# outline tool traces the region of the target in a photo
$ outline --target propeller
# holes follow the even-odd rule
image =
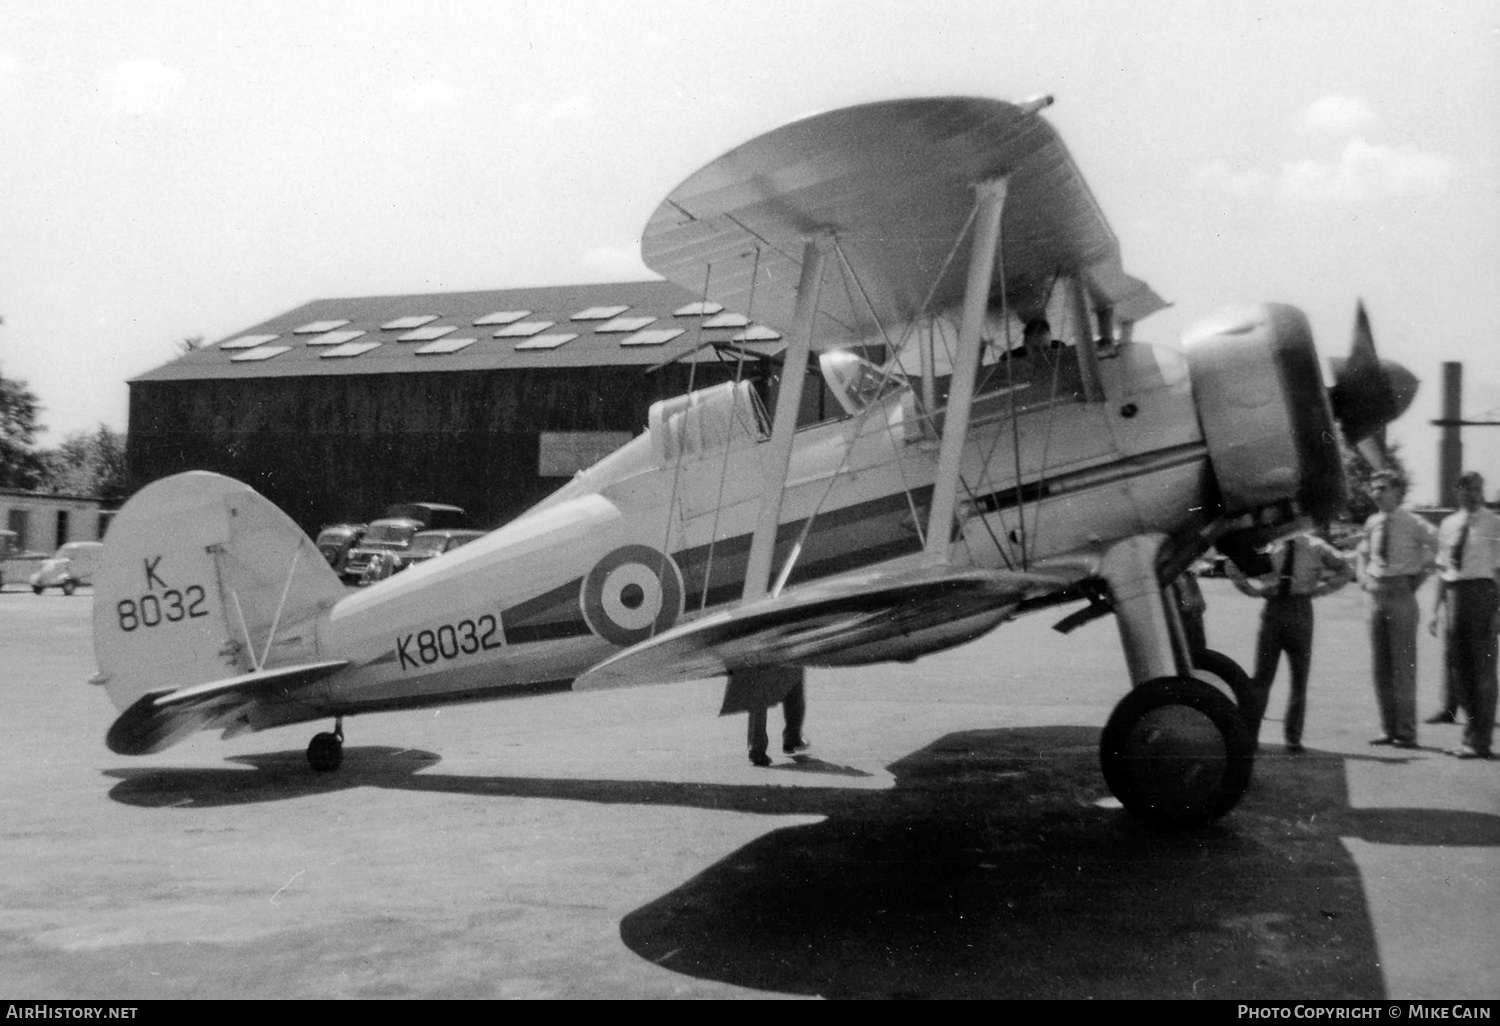
[[[1342,428],[1347,442],[1352,445],[1378,470],[1389,466],[1384,429],[1386,425],[1401,416],[1412,402],[1418,387],[1418,379],[1401,364],[1378,358],[1367,313],[1361,300],[1357,306],[1355,325],[1349,357],[1331,361],[1335,381],[1328,394],[1333,411]]]

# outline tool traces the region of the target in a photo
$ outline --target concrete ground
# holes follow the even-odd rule
[[[1099,620],[1063,639],[1040,614],[917,664],[811,675],[808,756],[758,771],[744,759],[743,717],[717,718],[718,686],[692,683],[349,719],[345,766],[333,776],[313,775],[303,757],[314,724],[224,742],[205,734],[152,758],[115,757],[102,744],[114,710],[91,686],[90,593],[33,595],[13,588],[0,595],[0,996],[8,998],[643,997],[915,997],[1494,998],[1500,995],[1500,765],[1447,758],[1459,727],[1424,727],[1418,752],[1366,746],[1378,731],[1357,592],[1321,599],[1306,755],[1284,755],[1279,744],[1285,681],[1277,681],[1254,782],[1242,805],[1213,828],[1182,834],[1145,829],[1112,805],[1097,770],[1097,733],[1125,685],[1113,621]],[[1257,608],[1220,581],[1206,581],[1210,643],[1242,661],[1251,653]],[[1423,635],[1420,712],[1437,708],[1439,646]]]

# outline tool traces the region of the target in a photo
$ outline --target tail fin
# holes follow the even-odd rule
[[[128,710],[143,696],[318,658],[316,621],[345,591],[314,545],[289,517],[249,486],[217,474],[191,471],[157,481],[131,497],[110,525],[101,568],[95,580],[93,635],[99,676],[117,710]]]

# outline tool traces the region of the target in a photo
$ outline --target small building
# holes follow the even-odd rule
[[[52,553],[68,542],[101,540],[107,525],[109,515],[101,511],[101,500],[92,497],[48,494],[14,489],[0,489],[0,528],[13,532],[15,546],[19,551]]]
[[[477,526],[494,527],[522,511],[643,429],[652,402],[744,375],[764,385],[771,362],[784,347],[778,333],[662,280],[485,291],[316,300],[194,351],[130,381],[128,457],[133,488],[184,469],[213,470],[246,481],[280,506],[310,533],[331,522],[369,520],[399,501],[436,501],[464,506]]]

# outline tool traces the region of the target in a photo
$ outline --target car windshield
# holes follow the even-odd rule
[[[414,531],[410,525],[390,524],[372,524],[367,531],[363,540],[365,544],[369,543],[403,545],[409,541]]]
[[[430,555],[435,555],[443,552],[447,541],[446,535],[418,535],[413,539],[408,551],[415,554]]]

